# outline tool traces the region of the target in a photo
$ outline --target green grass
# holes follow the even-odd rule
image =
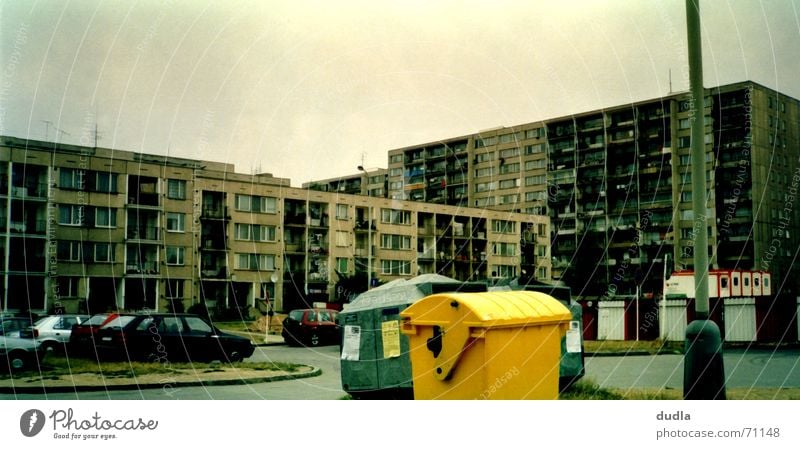
[[[682,389],[620,389],[602,388],[592,381],[584,379],[577,383],[567,392],[561,394],[559,398],[563,400],[682,400],[683,394]],[[795,400],[800,399],[800,388],[735,388],[726,390],[726,397],[730,400]]]
[[[646,341],[622,341],[600,340],[588,340],[584,342],[584,348],[585,352],[590,353],[617,352],[638,352],[643,351],[652,354],[678,354],[683,353],[683,342],[664,341],[660,340]]]
[[[194,372],[223,372],[225,367],[263,371],[277,371],[294,372],[298,370],[301,365],[278,362],[265,362],[251,363],[245,362],[230,364],[217,362],[205,363],[158,363],[136,362],[99,362],[95,360],[79,358],[70,358],[48,354],[43,359],[38,369],[34,368],[25,374],[33,376],[45,376],[51,379],[60,376],[87,373],[101,374],[105,377],[117,377],[132,378],[147,374],[168,374],[187,371]],[[11,377],[6,373],[1,373],[0,379]],[[21,374],[17,373],[13,376],[18,379]]]

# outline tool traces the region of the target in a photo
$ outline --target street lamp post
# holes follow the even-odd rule
[[[693,112],[691,134],[691,171],[694,223],[694,271],[696,319],[687,326],[685,344],[684,377],[684,399],[726,399],[721,337],[720,330],[716,323],[709,319],[708,253],[706,203],[705,141],[704,98],[700,29],[699,0],[686,0],[687,34],[691,108]]]

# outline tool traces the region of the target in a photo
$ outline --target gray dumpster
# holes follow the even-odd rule
[[[466,283],[436,274],[425,274],[406,280],[402,279],[393,281],[363,293],[344,307],[337,319],[342,331],[341,356],[341,377],[343,390],[357,398],[413,398],[413,390],[411,364],[409,355],[408,338],[400,332],[400,313],[412,304],[427,296],[438,293],[467,292],[484,292],[488,290],[484,283]]]

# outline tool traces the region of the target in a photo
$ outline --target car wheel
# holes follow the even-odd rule
[[[56,354],[54,355],[60,354],[63,350],[63,345],[61,345],[57,342],[53,341],[47,341],[42,343],[42,348],[45,353]]]
[[[240,362],[244,359],[243,358],[240,352],[235,350],[233,351],[227,355],[227,358],[230,363],[236,363]]]
[[[20,371],[29,368],[31,360],[31,355],[23,351],[13,351],[8,354],[8,364],[11,370],[16,371]]]
[[[309,337],[309,344],[314,347],[319,346],[321,342],[321,340],[318,334],[316,333],[312,333]]]

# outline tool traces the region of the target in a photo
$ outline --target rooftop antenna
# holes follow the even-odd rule
[[[669,69],[669,94],[672,94],[673,90],[672,89],[672,82],[671,69]]]
[[[52,123],[51,121],[47,120],[41,120],[41,122],[45,124],[45,139],[43,140],[47,141],[49,138],[49,128]]]
[[[72,135],[71,134],[59,128],[56,128],[56,143],[59,143],[60,137],[64,136],[64,135],[68,136]]]

